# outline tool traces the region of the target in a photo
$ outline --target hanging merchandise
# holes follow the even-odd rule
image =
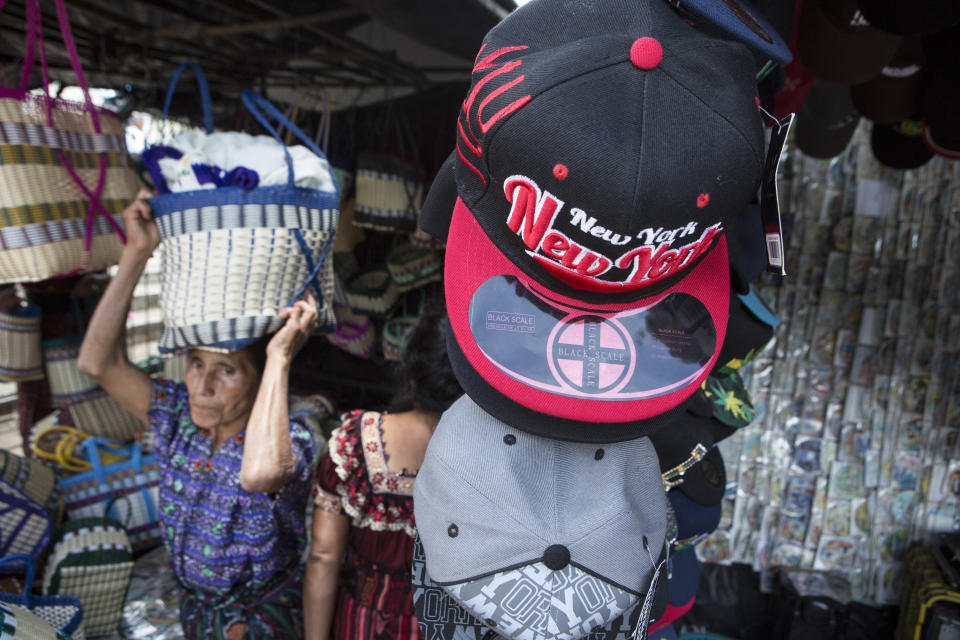
[[[352,198],[344,202],[341,202],[341,213],[333,250],[335,258],[338,262],[341,258],[341,255],[352,252],[354,248],[365,240],[366,236],[364,230],[360,227],[354,224],[354,216],[356,201]]]
[[[399,293],[403,293],[419,288],[433,282],[442,280],[443,256],[438,252],[431,249],[417,247],[409,243],[398,243],[387,256],[386,265]]]
[[[666,500],[655,450],[647,437],[603,445],[551,440],[515,429],[482,410],[465,394],[443,413],[413,487],[417,533],[423,542],[423,568],[418,572],[424,588],[415,589],[414,604],[427,616],[419,622],[428,628],[442,628],[444,620],[430,614],[423,600],[427,577],[465,611],[503,637],[574,640],[603,627],[619,638],[624,621],[643,639],[650,620],[662,618],[667,578]],[[614,548],[631,553],[609,553]]]
[[[0,557],[12,554],[28,554],[36,560],[40,559],[48,544],[52,533],[51,517],[42,505],[31,499],[20,490],[4,481],[0,481]]]
[[[129,445],[108,439],[91,437],[84,440],[81,447],[84,460],[91,465],[91,469],[59,480],[58,487],[63,496],[70,519],[115,515],[125,526],[134,550],[141,551],[160,543],[160,536],[157,507],[160,478],[156,458],[152,455],[143,455],[141,443]]]
[[[403,347],[408,334],[413,328],[422,314],[426,298],[424,291],[420,289],[416,310],[411,310],[410,305],[410,294],[403,296],[401,312],[388,319],[384,324],[382,339],[382,353],[387,360],[398,361],[402,359]]]
[[[337,303],[333,307],[337,320],[337,330],[328,336],[330,342],[340,348],[358,357],[366,359],[370,356],[376,341],[376,331],[370,317],[354,313],[348,306]]]
[[[31,306],[21,306],[17,303],[0,310],[0,381],[15,382],[23,382],[33,380],[43,379],[43,361],[41,345],[41,311],[39,307]]]
[[[384,122],[379,125],[384,131],[379,152],[358,154],[357,161],[355,225],[370,229],[393,232],[413,232],[417,226],[417,218],[424,196],[424,172],[413,160],[417,142],[407,119],[388,108],[384,113]]]
[[[279,329],[284,321],[278,314],[309,289],[316,299],[321,330],[333,330],[335,319],[333,313],[334,284],[331,252],[339,216],[337,188],[322,150],[266,100],[252,91],[243,92],[243,105],[273,137],[213,132],[209,93],[204,75],[196,63],[184,63],[176,70],[167,95],[164,118],[181,72],[188,64],[198,74],[207,132],[189,131],[165,145],[146,150],[154,180],[165,184],[168,191],[149,200],[160,231],[163,280],[160,301],[165,325],[159,347],[162,354],[199,346],[230,351],[240,349]],[[265,116],[275,118],[307,146],[286,147]]]
[[[385,316],[397,301],[399,294],[389,271],[381,267],[373,267],[355,277],[347,284],[345,293],[349,305],[355,312],[380,317]]]
[[[56,0],[57,18],[71,65],[85,99],[82,104],[51,97],[46,52],[42,30],[39,0],[26,0],[26,49],[19,88],[0,88],[0,153],[4,157],[0,170],[0,282],[27,282],[97,270],[117,263],[125,238],[119,213],[135,196],[140,184],[126,149],[124,123],[114,114],[94,106],[74,42],[63,0]],[[37,47],[39,47],[44,92],[39,96],[28,90]]]
[[[308,95],[319,95],[321,99],[321,111],[320,120],[313,143],[323,151],[324,156],[330,164],[330,170],[341,198],[347,197],[353,185],[354,174],[348,169],[336,166],[332,162],[328,153],[332,120],[328,92],[321,85],[302,88],[297,94],[284,115],[290,122],[297,123],[301,108]],[[283,135],[285,145],[291,145],[293,141],[292,131],[283,132],[285,127],[281,124],[276,130]],[[341,202],[341,221],[343,212],[343,202]],[[339,243],[334,250],[338,250]]]
[[[84,629],[89,636],[107,635],[114,632],[120,619],[134,564],[130,542],[121,524],[109,517],[71,519],[59,530],[45,567],[43,583],[44,595],[70,594],[79,599],[82,604]]]
[[[82,606],[79,599],[70,595],[57,595],[37,596],[32,594],[35,572],[35,561],[30,555],[16,554],[0,558],[0,566],[13,564],[25,566],[26,574],[22,593],[0,593],[0,601],[9,605],[15,605],[31,612],[49,624],[55,629],[72,640],[85,640]]]
[[[878,131],[888,132],[888,125],[863,123],[842,155],[829,162],[794,153],[783,161],[783,212],[793,228],[787,252],[788,277],[780,283],[762,285],[761,292],[782,320],[774,347],[763,350],[741,374],[757,417],[721,443],[732,481],[723,510],[730,515],[715,533],[697,547],[702,560],[752,563],[768,582],[775,573],[795,572],[800,595],[821,595],[824,583],[843,584],[830,590],[864,602],[893,605],[901,599],[910,546],[943,531],[957,531],[960,468],[957,358],[960,305],[957,257],[960,253],[960,165],[940,157],[925,157],[917,168],[898,172],[887,166],[903,154],[877,154]]]
[[[43,341],[44,356],[52,403],[56,407],[69,411],[75,425],[86,433],[130,442],[139,430],[144,428],[143,423],[123,408],[92,379],[80,371],[77,365],[82,335]]]

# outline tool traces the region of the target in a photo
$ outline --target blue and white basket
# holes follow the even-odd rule
[[[162,194],[149,200],[161,234],[162,286],[160,299],[164,328],[158,349],[165,354],[196,346],[235,351],[282,327],[279,311],[295,302],[309,287],[317,300],[320,330],[332,331],[336,326],[333,313],[334,283],[331,252],[339,218],[339,195],[331,175],[329,191],[295,186],[291,155],[287,154],[288,184],[254,188],[229,187]],[[261,109],[287,128],[323,160],[323,152],[268,101],[250,90],[243,92],[243,104],[282,145],[280,137],[264,116]]]

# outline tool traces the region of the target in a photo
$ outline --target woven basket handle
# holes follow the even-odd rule
[[[31,598],[32,591],[35,575],[35,566],[33,557],[26,554],[11,554],[0,559],[0,566],[15,564],[20,564],[24,565],[26,574],[23,593],[24,603],[27,609],[32,609]]]
[[[133,507],[128,496],[124,495],[119,496],[115,496],[108,500],[105,506],[105,517],[112,518],[121,522],[125,528],[129,529],[130,528],[133,511]],[[122,499],[127,505],[126,519],[121,521],[121,520],[111,515],[114,505]]]
[[[328,150],[331,118],[329,101],[327,91],[322,87],[306,87],[300,90],[283,115],[292,122],[296,122],[303,99],[311,93],[318,93],[322,99],[321,119],[314,141],[326,154]],[[287,130],[284,140],[288,146],[291,142],[291,132]],[[278,133],[283,135],[285,126],[281,123],[277,128]]]
[[[207,134],[214,133],[214,124],[209,86],[205,74],[198,63],[191,61],[180,62],[173,74],[166,95],[162,111],[162,122],[166,121],[175,90],[183,71],[189,66],[194,72],[200,93],[204,128]]]
[[[73,454],[77,445],[81,445],[86,439],[83,434],[68,434],[58,442],[55,453],[54,459],[60,466],[69,471],[80,472],[88,471],[92,469],[92,465],[86,460]]]
[[[265,98],[250,89],[245,89],[242,94],[242,101],[244,105],[251,114],[283,147],[287,161],[288,175],[288,187],[294,187],[294,177],[293,164],[286,145],[276,129],[271,125],[264,112],[286,128],[313,152],[321,158],[326,159],[326,155],[303,131],[287,118],[271,103]],[[335,180],[333,188],[337,189]]]
[[[139,449],[115,440],[99,437],[88,437],[83,442],[81,446],[85,459],[91,464],[96,477],[102,484],[106,484],[104,468],[105,464],[110,464],[136,457],[136,461],[139,462]],[[106,462],[103,458],[103,454],[111,454],[117,457],[112,462]]]
[[[32,449],[37,458],[58,463],[69,471],[80,472],[90,470],[90,465],[84,460],[72,456],[70,452],[75,444],[85,438],[86,434],[66,425],[54,425],[38,433],[32,444]],[[64,437],[58,441],[52,452],[44,449],[39,445],[44,438],[55,433],[65,433]]]
[[[60,162],[73,180],[90,202],[85,224],[84,250],[84,264],[91,249],[94,222],[98,214],[102,214],[125,245],[126,239],[124,231],[102,204],[101,199],[106,180],[107,166],[107,156],[105,152],[98,153],[99,170],[96,186],[92,192],[83,182],[62,150],[56,148],[56,154]],[[53,127],[53,100],[49,94],[49,74],[43,37],[39,0],[26,0],[28,37],[23,72],[21,78],[21,90],[26,90],[33,64],[35,44],[39,41],[39,46],[44,85],[45,104],[48,126]],[[97,110],[92,101],[88,83],[84,74],[70,26],[69,20],[63,0],[56,0],[57,17],[63,42],[69,56],[72,68],[83,94],[85,107],[90,115],[95,134],[101,135],[102,131]],[[68,276],[84,272],[86,265],[82,264],[79,268],[60,276]]]
[[[322,307],[323,303],[323,294],[320,284],[316,280],[319,270],[326,259],[333,246],[334,238],[332,237],[328,239],[320,256],[314,265],[310,249],[305,239],[299,229],[293,229],[293,234],[299,245],[310,273],[306,281],[298,290],[287,305],[292,305],[301,297],[308,287],[312,285],[317,296],[317,301],[318,307]]]

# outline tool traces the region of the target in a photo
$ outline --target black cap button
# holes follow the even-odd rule
[[[508,434],[503,437],[503,442],[508,445],[513,445],[516,443],[516,439],[515,435],[511,434]]]
[[[542,561],[550,570],[559,570],[564,568],[570,563],[570,552],[564,545],[555,544],[547,548],[543,555]]]
[[[599,461],[600,460],[604,457],[604,449],[600,448],[596,450],[595,455],[595,460]]]
[[[448,536],[452,538],[453,538],[457,537],[459,532],[458,528],[456,524],[451,524],[448,528]]]

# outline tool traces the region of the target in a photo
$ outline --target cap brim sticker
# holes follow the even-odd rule
[[[517,277],[500,275],[489,278],[477,288],[470,301],[469,326],[474,341],[488,359],[507,376],[528,386],[559,395],[596,400],[624,401],[656,397],[676,391],[701,375],[712,360],[717,341],[716,329],[708,309],[695,296],[678,292],[671,293],[652,305],[618,312],[602,312],[575,308],[554,301],[526,286]]]

